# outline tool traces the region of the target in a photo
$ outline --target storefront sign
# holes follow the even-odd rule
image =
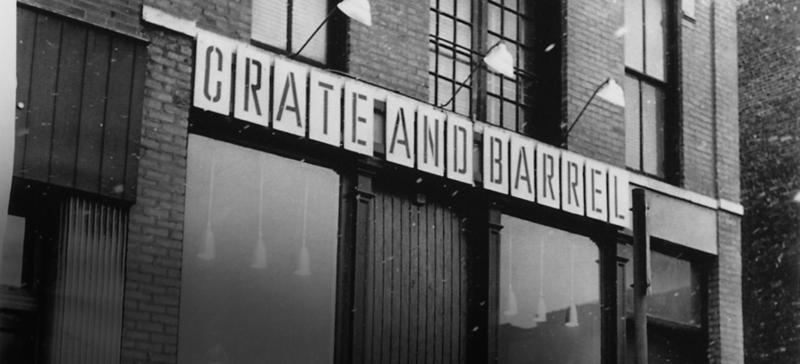
[[[508,130],[476,122],[400,95],[394,94],[359,81],[342,77],[281,57],[276,57],[256,48],[206,32],[199,32],[195,63],[194,106],[225,115],[231,115],[231,99],[233,99],[233,114],[236,118],[373,157],[376,131],[384,134],[386,161],[467,184],[473,185],[473,136],[476,124],[482,131],[482,185],[484,189],[512,196],[556,209],[629,228],[631,223],[627,171],[548,145]],[[386,101],[385,125],[375,125],[374,100]]]

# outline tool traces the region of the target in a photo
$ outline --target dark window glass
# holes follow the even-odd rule
[[[690,261],[653,251],[651,255],[651,286],[648,295],[648,315],[664,320],[691,326],[702,326],[702,310],[701,273],[697,266]],[[629,284],[626,290],[627,306],[630,312],[633,306],[633,295],[632,288]],[[626,264],[626,282],[633,282],[633,264]]]
[[[327,169],[190,134],[188,152],[186,205],[180,309],[179,363],[243,363],[258,362],[299,363],[324,363],[332,361],[334,321],[339,180],[337,174]]]
[[[472,9],[470,1],[438,0],[432,0],[430,9],[429,48],[429,59],[436,59],[429,69],[429,73],[434,77],[429,77],[429,101],[437,106],[450,102],[445,108],[468,116],[472,108],[470,95],[472,87],[470,72],[472,65],[472,51],[473,53],[471,15]],[[454,99],[454,92],[457,87],[461,87]]]
[[[504,215],[500,254],[499,345],[499,363],[550,363],[554,364],[571,363],[600,363],[600,304],[599,251],[597,245],[585,237]]]

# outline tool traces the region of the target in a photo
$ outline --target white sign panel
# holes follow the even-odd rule
[[[318,141],[335,146],[341,146],[341,106],[342,88],[344,84],[344,79],[312,68],[310,72],[309,95],[308,127],[309,131],[309,138]]]
[[[446,135],[447,143],[447,166],[446,175],[450,179],[472,185],[474,184],[473,177],[473,124],[468,120],[456,114],[448,113],[447,118],[447,131]]]
[[[272,57],[267,53],[255,47],[245,44],[240,44],[237,49],[236,72],[236,81],[234,87],[234,117],[252,123],[268,126],[269,122],[270,80]]]
[[[195,107],[225,115],[230,114],[231,80],[233,55],[237,42],[206,31],[198,31],[195,58],[195,70],[193,103]]]
[[[372,156],[374,147],[373,142],[374,112],[373,99],[370,92],[372,88],[365,85],[359,82],[351,81],[347,81],[344,87],[344,114],[343,118],[344,136],[344,148],[365,155]]]
[[[585,165],[585,201],[586,216],[595,219],[603,221],[608,221],[608,199],[607,176],[608,178],[607,168],[604,164],[587,158]]]
[[[510,140],[510,188],[512,196],[530,201],[535,201],[535,144],[532,139],[516,134],[512,134]]]
[[[566,151],[562,151],[561,158],[561,196],[562,210],[579,215],[584,215],[584,192],[584,173],[583,173],[585,158],[577,154]]]
[[[608,173],[609,215],[609,222],[615,225],[625,228],[632,229],[632,219],[630,207],[631,207],[629,185],[629,177],[628,172],[619,168],[608,166]]]
[[[416,144],[417,148],[417,168],[422,171],[441,176],[444,176],[444,162],[445,158],[444,154],[445,140],[445,114],[427,105],[420,105],[417,110]]]
[[[560,158],[561,150],[542,143],[538,143],[536,150],[536,159],[537,157],[536,168],[537,202],[542,205],[558,209],[560,206],[560,175]]]
[[[415,161],[415,113],[417,103],[407,99],[390,95],[387,97],[386,106],[386,124],[385,131],[386,153],[386,160],[394,163],[413,168]]]
[[[483,141],[483,188],[493,191],[506,194],[509,192],[509,157],[508,148],[510,136],[509,132],[503,129],[490,126],[484,126]]]
[[[305,136],[306,122],[306,92],[308,70],[304,65],[276,58],[274,72],[272,126],[274,129],[300,136]]]

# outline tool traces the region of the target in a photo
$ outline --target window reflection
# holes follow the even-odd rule
[[[291,363],[323,363],[332,361],[334,319],[338,204],[338,176],[330,170],[190,134],[189,147],[181,295],[179,363],[245,363],[265,361]]]
[[[648,315],[678,323],[694,326],[702,326],[702,304],[700,274],[698,267],[687,260],[663,254],[652,250],[650,255],[651,283],[647,306]],[[632,289],[629,284],[626,288],[627,306],[631,311],[633,299]],[[626,282],[633,282],[633,264],[626,264]]]
[[[499,351],[500,363],[600,363],[600,312],[599,249],[589,238],[504,215],[502,219],[503,228],[500,250],[500,270]]]

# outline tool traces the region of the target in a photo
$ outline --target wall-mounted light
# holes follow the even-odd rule
[[[504,43],[498,41],[483,58],[483,61],[491,71],[501,74],[509,78],[516,78],[513,55],[508,50]],[[480,65],[476,64],[471,70],[469,74],[459,86],[447,102],[439,106],[441,108],[447,107],[454,99],[458,93],[471,78]]]
[[[584,105],[575,119],[570,125],[566,133],[564,142],[566,142],[566,138],[584,113],[595,97],[598,97],[614,105],[621,107],[625,107],[625,102],[624,91],[620,85],[612,78],[607,78],[604,82],[599,85],[594,91],[591,96]]]
[[[300,49],[290,56],[289,58],[294,58],[298,56],[330,18],[337,9],[352,19],[367,26],[372,26],[371,12],[371,8],[368,0],[344,0],[337,4],[336,8],[332,9],[314,31],[303,44]]]

